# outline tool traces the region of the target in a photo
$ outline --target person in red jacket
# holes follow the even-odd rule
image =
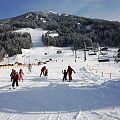
[[[42,74],[45,75],[46,67],[46,66],[42,67],[41,69],[40,78]]]
[[[12,84],[13,89],[16,89],[14,87],[16,82],[16,84],[17,88],[19,85],[18,84],[19,76],[18,71],[17,73],[14,69],[14,72]]]
[[[68,65],[67,73],[69,78],[69,82],[72,81],[72,72],[77,73],[69,66]]]

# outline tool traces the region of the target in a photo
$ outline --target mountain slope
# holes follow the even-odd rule
[[[0,40],[1,46],[0,53],[3,54],[4,54],[3,57],[5,56],[6,53],[10,55],[11,56],[7,49],[12,47],[8,44],[6,48],[5,46],[6,42],[5,44],[3,37],[6,41],[10,41],[11,31],[20,30],[18,29],[25,28],[31,28],[35,29],[36,28],[40,28],[44,30],[47,30],[48,32],[47,34],[43,35],[42,40],[43,41],[45,46],[49,46],[66,47],[70,46],[74,48],[75,49],[82,49],[84,48],[84,44],[85,42],[87,47],[91,47],[95,45],[97,46],[99,44],[100,46],[119,47],[120,45],[120,23],[111,21],[95,19],[86,18],[72,15],[61,14],[57,14],[52,12],[45,12],[47,13],[41,12],[29,12],[22,15],[12,18],[8,19],[0,20]],[[57,33],[58,35],[59,36],[53,37],[49,36],[49,34],[51,31]],[[14,50],[13,50],[11,50],[12,55],[14,55],[21,52],[14,53]],[[7,31],[8,37],[5,38],[5,35]],[[29,42],[29,49],[31,46],[31,42]],[[19,38],[20,41],[24,40],[22,39],[24,38]],[[22,46],[21,44],[19,52],[20,50],[21,51]],[[3,53],[2,49],[5,49],[5,52]],[[17,52],[18,51],[17,48],[15,49]],[[26,39],[27,38],[23,39],[26,40]]]

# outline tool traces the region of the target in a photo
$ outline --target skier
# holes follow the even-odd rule
[[[14,73],[14,69],[12,69],[12,71],[10,75],[11,77],[11,81],[12,83]]]
[[[73,81],[72,80],[72,72],[77,73],[69,66],[68,65],[67,73],[69,78],[69,82]]]
[[[30,64],[29,63],[28,68],[29,72],[32,72],[32,65]]]
[[[44,76],[48,76],[48,69],[46,69],[44,73]]]
[[[15,69],[14,71],[12,84],[13,89],[16,89],[14,87],[16,82],[16,87],[20,86],[18,84],[19,75],[18,72],[17,73]]]
[[[22,80],[23,82],[23,76],[24,74],[22,69],[20,69],[19,74],[19,81]]]
[[[40,78],[42,74],[45,75],[46,67],[46,66],[42,67],[41,69]]]
[[[67,80],[67,71],[65,70],[63,71],[62,69],[63,77],[63,82]]]

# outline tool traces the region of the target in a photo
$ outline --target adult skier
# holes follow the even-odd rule
[[[69,78],[69,82],[73,81],[72,80],[72,72],[77,73],[69,66],[68,65],[67,73]]]

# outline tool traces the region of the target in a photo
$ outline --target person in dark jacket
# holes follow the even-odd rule
[[[17,88],[19,85],[18,84],[19,76],[18,71],[17,73],[14,69],[14,72],[12,84],[13,89],[15,89],[14,85],[15,87],[15,83]]]
[[[13,81],[14,71],[14,69],[12,69],[12,71],[10,75],[11,77],[11,83]]]
[[[69,78],[69,82],[72,81],[72,72],[77,73],[69,66],[68,65],[67,73]]]
[[[65,70],[63,71],[62,69],[63,77],[63,82],[67,80],[67,71]]]

